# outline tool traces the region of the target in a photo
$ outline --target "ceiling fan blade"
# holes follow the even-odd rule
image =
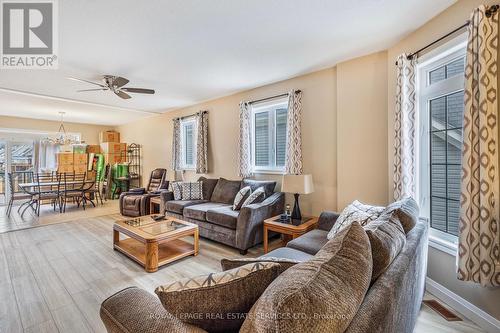
[[[129,99],[132,97],[126,93],[122,91],[118,90],[118,91],[113,92],[121,98],[124,99]]]
[[[121,77],[113,77],[113,79],[112,84],[118,88],[122,87],[128,83],[129,83],[129,80],[125,78]]]
[[[77,92],[81,92],[94,91],[105,91],[109,89],[101,88],[97,88],[95,89],[91,89],[77,90]]]
[[[106,86],[102,84],[91,81],[86,80],[72,77],[67,77],[67,79],[74,80],[72,81],[84,82],[92,84],[97,85],[103,88],[106,88]]]
[[[135,88],[129,88],[125,87],[121,89],[121,90],[132,93],[137,93],[150,94],[154,94],[155,92],[156,91],[151,89]]]

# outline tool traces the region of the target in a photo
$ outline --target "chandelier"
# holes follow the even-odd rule
[[[61,121],[60,120],[60,125],[57,134],[53,137],[47,137],[44,141],[54,144],[63,145],[67,145],[76,144],[80,143],[71,135],[68,135],[64,126],[64,122],[63,118],[65,114],[65,112],[59,112]]]

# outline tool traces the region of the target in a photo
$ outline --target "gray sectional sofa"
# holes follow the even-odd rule
[[[200,236],[237,248],[245,255],[248,249],[262,242],[263,226],[263,220],[283,213],[285,196],[282,192],[274,192],[276,181],[261,181],[245,179],[243,180],[209,179],[202,177],[198,180],[203,182],[203,200],[174,200],[173,192],[162,192],[161,197],[160,211],[166,215],[178,218],[198,225]],[[232,210],[232,205],[235,197],[239,190],[246,186],[250,186],[253,191],[259,187],[264,187],[266,195],[264,201],[244,207],[239,210]]]
[[[279,306],[287,302],[288,297],[296,297],[296,293],[307,291],[314,285],[319,288],[316,292],[302,294],[302,301],[290,303],[292,313],[305,314],[324,311],[326,303],[343,317],[343,309],[352,309],[357,298],[344,290],[362,284],[358,273],[364,269],[358,253],[351,248],[336,258],[348,265],[348,270],[340,266],[332,270],[335,261],[326,264],[321,259],[336,240],[327,241],[326,235],[338,218],[336,213],[325,212],[321,215],[318,228],[288,243],[287,247],[274,250],[258,258],[223,259],[221,264],[224,271],[229,269],[233,272],[242,266],[247,267],[254,261],[264,265],[268,262],[282,266],[280,276],[270,284],[250,311],[239,332],[304,332],[319,331],[324,332],[379,333],[394,332],[409,333],[413,331],[423,298],[426,269],[428,226],[426,222],[418,220],[418,208],[412,198],[389,205],[386,209],[385,221],[399,221],[403,227],[406,240],[399,253],[388,262],[388,266],[366,286],[367,290],[356,306],[357,311],[350,313],[347,322],[341,317],[328,318],[321,330],[311,330],[309,325],[319,326],[301,317],[294,323],[288,319],[282,320],[273,316],[273,309],[264,307],[264,314],[268,313],[272,316],[256,317],[250,314],[262,305]],[[136,331],[139,327],[141,332],[207,332],[199,327],[184,323],[171,315],[162,305],[157,297],[141,289],[134,287],[120,291],[103,302],[101,308],[101,317],[109,333],[119,333]],[[373,251],[374,246],[367,242],[368,253],[363,254],[370,263],[370,269],[380,254]],[[336,283],[327,280],[331,276],[335,277],[336,270],[343,271]],[[350,230],[358,229],[358,235],[361,227],[355,222]],[[281,297],[280,291],[291,295]],[[299,283],[308,280],[314,282],[308,283]],[[337,290],[331,293],[331,287]],[[366,236],[368,232],[360,232]],[[359,242],[359,237],[354,243]]]

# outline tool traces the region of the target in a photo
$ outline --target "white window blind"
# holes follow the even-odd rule
[[[288,109],[288,102],[287,98],[280,99],[256,104],[252,105],[252,163],[254,172],[282,172],[285,164],[286,141],[287,139],[286,133]]]
[[[181,136],[182,166],[183,169],[191,169],[195,168],[195,146],[196,124],[194,119],[188,119],[181,122]]]

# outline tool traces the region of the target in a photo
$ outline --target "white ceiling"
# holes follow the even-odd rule
[[[270,83],[334,65],[338,62],[387,48],[456,1],[452,0],[233,0],[153,0],[143,1],[121,0],[59,0],[59,70],[0,70],[0,114],[58,120],[58,111],[66,111],[66,121],[116,125],[132,121],[155,112],[161,112]],[[74,92],[93,86],[65,79],[70,76],[97,81],[102,74],[120,75],[130,79],[129,86],[156,89],[155,96],[134,94],[131,100],[122,100],[109,92]],[[8,90],[37,94],[32,96]],[[45,98],[38,95],[46,95],[58,98]]]

